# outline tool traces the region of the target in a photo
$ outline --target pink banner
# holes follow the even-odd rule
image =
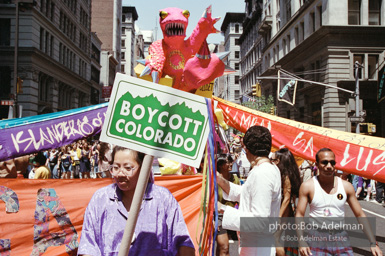
[[[298,122],[257,111],[214,97],[218,103],[217,107],[223,110],[224,118],[226,123],[231,126],[242,132],[246,132],[249,127],[256,125],[260,125],[268,128],[271,132],[273,140],[273,146],[277,148],[284,146],[291,150],[293,154],[309,160],[315,161],[315,155],[318,150],[326,147],[332,149],[336,156],[337,165],[336,169],[368,178],[380,181],[385,183],[385,139],[377,137],[363,135],[339,131]]]

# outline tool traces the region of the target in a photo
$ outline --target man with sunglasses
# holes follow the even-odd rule
[[[335,162],[335,155],[331,149],[327,148],[321,148],[316,155],[316,165],[319,171],[319,174],[301,185],[299,193],[299,198],[295,216],[299,218],[304,217],[307,205],[308,203],[310,208],[309,215],[312,218],[319,218],[332,217],[341,218],[345,217],[345,202],[348,203],[356,217],[366,217],[366,216],[357,200],[353,186],[348,182],[336,176]],[[299,247],[300,256],[317,255],[349,255],[353,256],[352,248],[336,242],[326,242],[326,246],[320,246],[319,242],[315,241],[307,243],[300,239],[303,235],[303,231],[297,231],[300,240]],[[383,255],[376,241],[374,236],[369,227],[365,232],[371,245],[370,250],[373,255]],[[330,237],[329,235],[338,236],[344,236],[346,232],[338,230],[321,230],[316,230],[311,235]]]

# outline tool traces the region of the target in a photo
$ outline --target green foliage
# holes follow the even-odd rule
[[[246,107],[260,111],[266,113],[270,113],[272,107],[275,107],[274,103],[274,99],[271,95],[267,98],[263,95],[260,97],[254,98],[255,100],[255,102],[251,101],[245,102],[244,101],[241,105]]]

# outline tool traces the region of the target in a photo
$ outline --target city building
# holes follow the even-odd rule
[[[103,86],[102,98],[108,99],[114,82],[116,72],[121,72],[121,55],[122,21],[122,0],[92,0],[91,31],[96,33],[96,34],[102,43],[100,63],[101,64],[100,77],[100,82]]]
[[[18,0],[18,12],[14,1],[2,0],[0,4],[0,56],[1,60],[0,67],[0,99],[7,99],[16,98],[18,107],[17,116],[30,116],[86,106],[90,104],[91,86],[90,80],[91,76],[90,70],[91,60],[90,53],[91,35],[90,24],[91,0],[69,0],[63,1],[41,0]],[[0,106],[0,118],[8,117],[9,106]],[[20,89],[15,88],[17,79],[20,83]]]
[[[227,99],[228,91],[227,93],[227,88],[225,84],[225,80],[227,79],[227,75],[222,75],[224,76],[219,77],[214,80],[213,91],[213,95],[220,98],[225,99]],[[225,51],[225,47],[223,42],[219,43],[221,44],[216,44],[212,43],[208,44],[209,49],[211,53],[218,53],[223,52]],[[224,59],[223,60],[226,64],[226,59]]]
[[[245,18],[245,13],[234,13],[228,12],[226,15],[221,26],[221,30],[224,35],[225,40],[224,43],[224,51],[229,51],[230,53],[226,61],[226,65],[234,69],[236,71],[224,77],[224,94],[219,96],[223,96],[223,99],[240,104],[240,71],[239,67],[240,57],[240,50],[239,37],[242,35],[243,31],[242,23]]]
[[[144,46],[144,53],[145,59],[149,54],[149,48],[152,43],[156,40],[154,35],[154,31],[150,30],[141,30],[142,36],[143,34]]]
[[[381,0],[354,0],[338,1],[316,0],[246,0],[246,17],[243,23],[243,33],[240,38],[241,48],[241,94],[249,93],[253,84],[260,82],[262,86],[262,95],[272,95],[277,99],[277,79],[258,79],[258,77],[269,77],[277,75],[278,70],[285,70],[303,79],[319,82],[348,90],[354,92],[356,88],[355,70],[354,68],[356,61],[363,66],[359,70],[359,82],[360,108],[359,112],[366,111],[365,123],[372,123],[376,125],[376,132],[371,133],[376,136],[385,136],[385,102],[377,102],[377,81],[378,71],[384,65],[385,43],[385,3]],[[349,132],[355,132],[355,123],[351,123],[348,115],[355,113],[354,95],[345,91],[313,83],[299,82],[297,86],[296,101],[294,106],[276,100],[277,110],[277,115],[307,123]]]
[[[91,35],[91,89],[91,97],[90,101],[91,105],[97,104],[101,101],[100,100],[102,89],[102,85],[100,82],[100,75],[101,67],[100,63],[101,55],[101,47],[102,43],[98,37],[97,36],[95,32],[92,32]]]
[[[135,25],[135,33],[136,31],[135,40],[136,40],[135,47],[135,60],[145,59],[144,46],[144,40],[143,35],[138,26]],[[137,64],[138,63],[135,63],[135,67]]]
[[[121,58],[121,72],[130,75],[134,76],[135,72],[134,73],[134,68],[136,64],[135,43],[136,43],[135,26],[135,21],[139,18],[135,7],[129,6],[123,6],[122,17],[122,30],[121,45],[122,49]]]

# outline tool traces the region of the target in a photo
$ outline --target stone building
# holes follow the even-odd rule
[[[92,0],[91,31],[96,33],[102,43],[100,63],[101,64],[100,77],[100,82],[104,88],[104,89],[109,88],[109,90],[103,90],[109,92],[110,92],[114,81],[116,72],[121,72],[122,55],[121,57],[122,49],[122,45],[121,41],[122,35],[122,0]],[[103,93],[102,98],[108,99],[109,97],[108,93]]]
[[[240,70],[239,66],[240,56],[240,49],[239,38],[243,31],[242,27],[242,23],[245,17],[245,13],[234,13],[228,12],[226,15],[221,26],[221,30],[224,35],[224,44],[225,48],[224,51],[229,51],[230,53],[227,59],[226,65],[234,69],[235,72],[225,76],[224,80],[225,94],[223,95],[223,99],[237,103],[240,103]]]
[[[85,106],[90,104],[91,86],[90,79],[91,75],[90,70],[91,59],[90,55],[91,35],[90,25],[91,9],[91,0],[77,0],[55,1],[49,0],[25,1],[19,0],[18,28],[16,25],[16,5],[14,1],[2,0],[0,4],[0,54],[1,58],[0,67],[0,99],[8,99],[14,96],[16,82],[14,78],[14,53],[17,45],[17,76],[24,81],[22,91],[17,92],[17,104],[22,107],[22,116],[29,116]],[[0,118],[7,117],[8,107],[1,106],[0,111]],[[18,45],[15,44],[15,38],[18,29]],[[28,4],[24,2],[33,2],[36,4]]]
[[[121,72],[130,75],[134,76],[135,72],[134,71],[134,67],[136,66],[136,62],[135,45],[136,41],[135,30],[135,21],[139,18],[135,7],[129,6],[123,6],[122,17],[122,33],[121,44],[122,48],[121,61]]]
[[[320,82],[349,90],[355,91],[354,63],[358,61],[363,67],[359,72],[361,109],[366,111],[366,122],[375,124],[377,128],[376,136],[385,136],[385,102],[378,103],[376,95],[378,70],[384,65],[385,43],[385,3],[381,0],[328,0],[246,0],[246,17],[243,23],[243,33],[240,38],[241,48],[241,94],[250,91],[250,86],[260,81],[262,85],[262,94],[277,96],[277,80],[257,80],[261,77],[277,75],[278,69],[283,69],[303,79]],[[355,131],[354,126],[347,116],[355,111],[354,102],[354,96],[346,92],[316,84],[300,82],[298,83],[296,103],[292,106],[285,103],[276,101],[278,115],[303,122],[345,131]]]

